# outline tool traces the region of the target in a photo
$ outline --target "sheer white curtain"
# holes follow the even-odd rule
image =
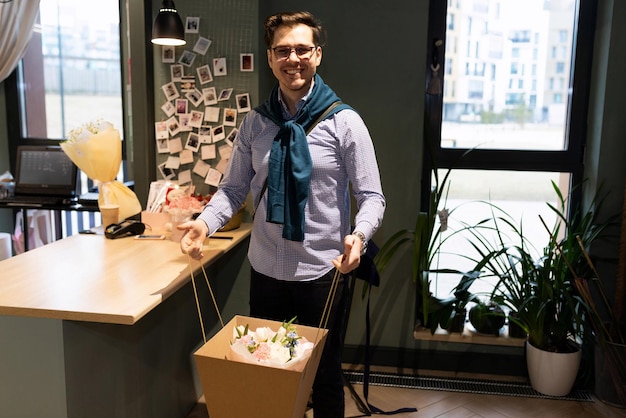
[[[14,1],[0,3],[0,38],[0,82],[6,79],[16,66],[23,55],[27,47],[33,31],[33,27],[39,11],[39,0],[12,0]]]

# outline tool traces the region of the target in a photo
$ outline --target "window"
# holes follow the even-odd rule
[[[57,144],[64,139],[69,131],[90,121],[101,119],[111,122],[124,138],[124,107],[122,91],[122,78],[120,30],[120,9],[119,0],[104,0],[96,2],[87,2],[80,0],[40,0],[39,18],[25,55],[14,72],[5,82],[11,161],[15,161],[15,152],[18,146],[24,144]],[[68,212],[63,217],[62,230],[68,235],[93,223],[95,214]],[[87,191],[91,184],[85,175],[81,173],[81,192]],[[121,169],[118,180],[124,181],[124,174]]]
[[[76,0],[41,0],[38,30],[34,32],[26,54],[17,70],[18,91],[20,126],[20,137],[25,140],[34,138],[56,140],[63,139],[70,130],[90,120],[103,119],[110,121],[118,128],[123,137],[123,117],[119,14],[118,0],[106,0],[93,3]],[[84,19],[89,15],[99,17],[96,19]]]
[[[427,114],[441,116],[427,119],[426,155],[434,149],[434,155],[424,157],[424,177],[430,179],[434,169],[444,172],[451,168],[450,187],[446,207],[451,208],[464,207],[454,214],[467,223],[490,215],[471,203],[482,199],[489,200],[508,211],[524,224],[528,234],[544,241],[541,225],[537,223],[540,213],[550,226],[548,203],[557,201],[551,186],[553,180],[565,195],[582,181],[583,171],[582,163],[589,82],[585,75],[590,73],[595,1],[547,2],[540,0],[524,0],[490,1],[487,10],[472,9],[471,2],[461,2],[455,13],[458,25],[455,35],[460,43],[468,43],[472,35],[467,25],[489,21],[489,32],[482,35],[490,50],[489,56],[472,59],[493,69],[490,75],[473,74],[471,78],[457,68],[467,68],[469,59],[447,47],[446,27],[442,18],[448,14],[441,2],[431,0],[429,36],[433,39],[445,39],[445,65],[454,65],[457,69],[444,69],[443,86],[457,85],[455,94],[448,93],[439,100],[427,100]],[[433,278],[431,290],[435,296],[446,297],[459,278],[439,275]],[[463,262],[442,254],[436,267],[464,268]],[[460,253],[466,244],[460,238],[443,252]],[[426,206],[430,189],[429,184],[423,188],[421,201]],[[523,77],[526,62],[531,65],[527,83]],[[494,284],[484,283],[477,286],[487,286],[471,290],[479,292]],[[558,56],[564,51],[572,51],[569,55]],[[581,197],[574,193],[573,202]],[[572,89],[573,79],[578,85]]]

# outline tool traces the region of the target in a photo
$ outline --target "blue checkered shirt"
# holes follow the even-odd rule
[[[248,255],[251,266],[260,273],[281,280],[298,281],[311,280],[321,277],[333,268],[331,261],[344,251],[343,237],[351,232],[351,224],[369,240],[382,222],[386,203],[383,193],[373,144],[367,128],[362,119],[355,111],[348,109],[339,112],[316,125],[307,137],[313,164],[308,202],[305,208],[305,234],[303,242],[287,240],[282,237],[282,225],[266,222],[267,192],[260,196],[268,175],[268,159],[272,143],[279,129],[277,125],[253,110],[246,115],[239,128],[227,170],[218,190],[198,219],[204,220],[211,233],[222,227],[243,204],[250,191],[256,208]],[[358,210],[352,224],[350,202],[350,189],[354,197]],[[284,118],[291,117],[283,103]],[[304,104],[306,96],[298,104],[298,108]]]

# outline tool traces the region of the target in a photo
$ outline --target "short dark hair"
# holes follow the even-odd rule
[[[316,46],[320,46],[323,44],[324,30],[319,20],[314,17],[309,11],[299,11],[297,12],[283,12],[272,15],[266,18],[264,24],[265,33],[264,38],[266,44],[268,48],[272,47],[275,31],[280,26],[287,26],[291,27],[299,24],[303,24],[309,26],[313,33],[313,40]]]

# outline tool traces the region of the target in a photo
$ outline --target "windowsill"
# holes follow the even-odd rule
[[[523,347],[527,338],[519,338],[509,337],[508,332],[508,327],[506,326],[501,329],[498,336],[477,333],[469,322],[467,322],[462,333],[455,332],[450,333],[440,328],[439,327],[433,335],[430,330],[425,328],[421,328],[414,331],[414,339],[422,341],[452,342],[457,343],[477,344],[514,347]]]

